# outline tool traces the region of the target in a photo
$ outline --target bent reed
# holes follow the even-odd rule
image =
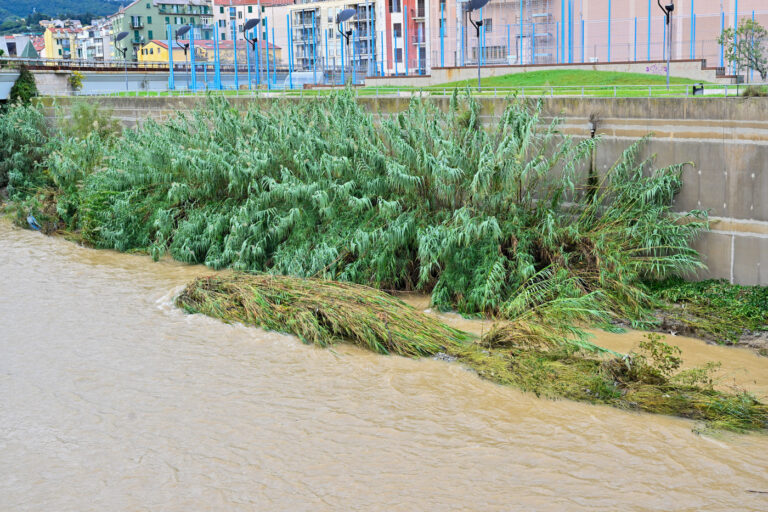
[[[569,343],[553,344],[548,337],[536,335],[518,323],[501,323],[481,338],[453,329],[385,292],[349,283],[263,274],[229,273],[223,275],[197,278],[185,288],[175,302],[188,313],[200,313],[229,322],[236,322],[294,334],[306,343],[326,347],[335,343],[348,342],[376,352],[416,357],[443,353],[476,372],[480,377],[549,398],[564,398],[626,409],[679,416],[705,422],[708,427],[736,431],[765,430],[768,426],[768,408],[746,392],[725,392],[714,389],[716,364],[682,371],[678,348],[663,343],[659,334],[650,334],[637,351],[624,356],[604,351],[604,357]]]
[[[560,119],[544,123],[541,103],[512,99],[494,127],[481,127],[479,103],[455,91],[445,112],[427,100],[413,99],[405,112],[376,118],[364,110],[349,90],[310,101],[279,100],[254,104],[242,114],[223,98],[209,98],[205,106],[160,123],[151,120],[121,133],[94,107],[76,103],[66,131],[47,126],[40,109],[13,104],[0,117],[1,184],[7,180],[8,209],[21,225],[31,213],[48,233],[58,232],[90,246],[148,254],[271,277],[201,282],[186,291],[185,309],[292,333],[321,346],[342,338],[378,351],[414,356],[433,354],[439,346],[450,352],[472,351],[475,367],[491,362],[458,332],[401,310],[401,304],[383,299],[375,289],[429,292],[434,307],[497,319],[501,323],[483,349],[506,360],[503,351],[526,349],[533,352],[617,356],[589,342],[582,326],[610,327],[621,320],[647,330],[659,325],[656,312],[672,306],[650,283],[683,277],[703,267],[690,243],[707,225],[706,212],[672,213],[671,202],[681,186],[682,164],[654,169],[652,156],[641,157],[644,141],[630,145],[608,171],[592,172],[589,165],[600,139],[575,140],[559,132]],[[748,326],[762,328],[768,318],[750,313]],[[721,325],[701,329],[722,337]]]

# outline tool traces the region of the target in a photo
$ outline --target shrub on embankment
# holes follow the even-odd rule
[[[653,170],[651,161],[638,161],[639,142],[630,146],[596,186],[588,185],[586,168],[595,140],[575,141],[558,133],[558,121],[543,125],[538,106],[512,100],[494,129],[481,129],[478,103],[455,95],[447,113],[414,99],[407,111],[376,121],[345,92],[314,101],[254,106],[243,116],[221,98],[190,114],[161,123],[151,121],[116,138],[93,133],[80,137],[56,137],[56,148],[41,166],[12,182],[16,203],[97,246],[125,251],[142,250],[159,257],[166,253],[181,261],[303,277],[316,276],[385,288],[429,292],[436,306],[515,319],[534,306],[546,307],[557,328],[585,321],[604,322],[616,317],[649,321],[654,302],[640,281],[681,275],[701,266],[689,242],[705,225],[703,212],[673,215],[669,204],[681,185],[681,165]]]
[[[14,173],[18,183],[26,177],[36,174],[35,166],[45,158],[47,151],[46,144],[49,137],[49,131],[42,113],[36,109],[18,105],[10,105],[5,108],[0,108],[0,189],[8,184],[9,176]]]

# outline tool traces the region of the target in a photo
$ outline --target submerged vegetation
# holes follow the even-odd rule
[[[664,305],[663,310],[657,314],[666,328],[675,330],[682,334],[690,335],[722,343],[735,343],[746,334],[768,333],[768,287],[733,285],[723,280],[709,280],[697,282],[687,282],[679,278],[672,278],[661,282],[649,283],[650,292]]]
[[[435,319],[420,313],[390,295],[364,286],[319,279],[305,279],[263,274],[256,275],[220,276],[200,278],[191,283],[177,299],[177,304],[188,312],[201,313],[228,321],[235,321],[294,334],[306,343],[315,344],[324,347],[339,341],[347,341],[379,353],[391,353],[407,356],[426,356],[444,349],[445,345],[458,345],[471,337],[445,325]]]
[[[357,285],[326,280],[296,278],[263,274],[236,273],[195,279],[178,297],[177,304],[189,313],[201,313],[230,322],[237,322],[295,334],[306,343],[323,346],[346,341],[380,353],[394,353],[410,356],[425,356],[445,353],[489,380],[550,398],[565,398],[629,409],[684,417],[704,421],[712,427],[739,431],[768,429],[768,408],[746,392],[728,393],[714,389],[713,371],[717,365],[681,370],[680,349],[662,342],[659,334],[649,334],[637,351],[624,356],[613,353],[601,357],[572,343],[553,343],[549,337],[530,332],[520,324],[500,324],[480,339],[449,327],[384,292]]]

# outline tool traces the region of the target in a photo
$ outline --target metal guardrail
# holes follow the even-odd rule
[[[129,61],[126,63],[120,60],[57,59],[28,59],[16,57],[0,57],[0,70],[11,68],[23,64],[33,70],[70,70],[93,71],[126,71],[159,72],[169,72],[169,65],[165,63],[158,63]],[[193,69],[191,63],[174,63],[173,68],[175,72],[189,72]],[[198,73],[202,73],[205,67],[209,72],[213,72],[214,62],[198,62],[195,66]],[[233,73],[236,67],[232,64],[220,64],[220,72],[225,73]],[[239,73],[248,73],[247,64],[237,65]],[[283,66],[271,71],[282,72],[287,72],[287,67]]]
[[[52,69],[75,70],[108,70],[122,71],[127,68],[129,70],[149,70],[168,71],[168,65],[164,63],[147,63],[132,61],[125,62],[120,60],[67,59],[51,59],[43,58],[31,59],[16,57],[0,57],[0,68],[8,66],[25,65],[31,69]]]

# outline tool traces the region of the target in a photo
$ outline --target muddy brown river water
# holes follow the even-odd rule
[[[368,510],[405,511],[481,510],[768,511],[768,495],[746,491],[768,491],[768,435],[697,435],[690,421],[562,401],[547,401],[484,381],[456,365],[441,362],[377,356],[345,345],[329,351],[303,345],[293,337],[184,314],[171,305],[173,295],[190,279],[209,270],[105,251],[96,251],[0,223],[0,511],[170,511],[235,510],[304,511]],[[673,338],[694,361],[723,360],[726,384],[741,384],[764,398],[768,393],[768,360],[741,350],[708,346],[699,341]],[[638,341],[640,332],[621,335],[598,335],[596,342],[626,351]]]

